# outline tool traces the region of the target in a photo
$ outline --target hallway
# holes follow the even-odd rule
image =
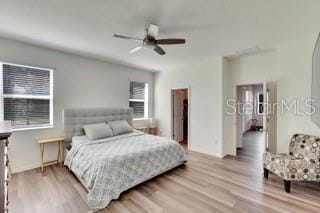
[[[237,149],[237,156],[238,158],[251,160],[258,161],[262,162],[262,156],[265,151],[265,147],[263,139],[263,133],[259,131],[249,131],[243,134],[243,148],[239,149]]]

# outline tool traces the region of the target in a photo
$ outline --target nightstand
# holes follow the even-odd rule
[[[157,128],[155,127],[149,127],[148,129],[148,133],[152,135],[157,135]]]
[[[37,141],[37,142],[40,146],[40,150],[41,164],[41,169],[42,173],[43,171],[44,166],[46,166],[54,164],[58,164],[61,162],[61,158],[63,162],[63,150],[60,150],[63,148],[63,144],[64,138],[62,137],[58,137],[56,138],[42,139]],[[45,144],[50,144],[52,143],[56,143],[58,147],[57,154],[57,160],[49,161],[44,162],[44,156]]]
[[[138,127],[134,129],[144,132],[148,134],[155,135],[157,135],[157,128],[155,127]]]

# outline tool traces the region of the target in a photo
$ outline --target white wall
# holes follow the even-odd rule
[[[159,130],[161,135],[171,137],[172,128],[171,130],[171,103],[170,90],[174,88],[185,88],[190,87],[190,92],[189,107],[190,111],[189,124],[189,149],[195,151],[209,154],[221,157],[222,151],[222,81],[222,58],[215,58],[211,59],[205,59],[193,64],[187,64],[183,66],[177,67],[175,69],[158,72],[155,76],[155,116],[159,121]]]
[[[312,57],[312,53],[316,42],[317,34],[296,40],[288,41],[271,46],[276,50],[227,60],[229,76],[223,82],[229,84],[229,90],[235,91],[235,85],[252,84],[267,82],[271,82],[277,86],[277,99],[279,103],[283,99],[290,101],[294,98],[303,102],[306,98],[310,98],[311,94]],[[320,128],[313,124],[309,115],[296,115],[293,111],[281,113],[278,107],[277,112],[277,138],[277,152],[287,153],[289,141],[293,134],[298,133],[303,133],[315,135],[320,135]],[[225,154],[236,154],[231,150],[234,150],[235,138],[235,131],[229,131],[232,136],[232,140],[224,141]],[[226,125],[231,128],[235,128],[235,116],[230,116]],[[306,108],[300,105],[300,112]],[[236,97],[233,91],[231,98]]]
[[[161,135],[171,136],[170,91],[171,88],[191,87],[191,99],[190,101],[191,119],[190,130],[191,144],[190,148],[193,150],[218,156],[222,156],[228,154],[235,155],[235,117],[226,115],[225,110],[225,101],[229,98],[235,98],[236,94],[236,85],[240,85],[257,84],[265,82],[275,82],[277,85],[277,99],[296,97],[302,99],[310,96],[311,89],[311,56],[316,37],[306,38],[295,41],[290,41],[279,44],[273,46],[274,50],[262,52],[258,54],[244,56],[236,58],[222,60],[218,58],[210,60],[203,60],[197,63],[182,66],[156,74],[155,81],[155,114],[159,121]],[[319,135],[319,130],[311,121],[309,116],[299,116],[288,113],[277,117],[277,152],[288,152],[288,145],[291,135],[297,132],[301,132]],[[217,119],[214,122],[211,118]],[[219,111],[223,106],[223,110]],[[220,120],[220,112],[222,116]]]
[[[278,101],[282,98],[284,98],[289,101],[295,98],[302,101],[311,97],[312,62],[312,55],[315,45],[317,37],[317,33],[313,35],[302,39],[284,42],[277,45],[277,61],[278,81],[277,85]],[[277,152],[288,152],[289,139],[296,133],[303,133],[320,136],[320,128],[315,125],[311,120],[311,115],[296,115],[292,112],[287,112],[283,114],[279,113],[279,108],[278,110],[277,123],[278,127],[277,136],[278,143],[277,144]],[[304,107],[301,106],[300,110],[303,111]]]
[[[256,54],[252,55],[247,55],[235,58],[228,60],[232,83],[234,85],[246,85],[262,83],[265,81],[271,81],[277,78],[276,73],[276,51],[267,51]]]
[[[10,142],[10,150],[9,155],[13,171],[15,172],[37,167],[40,165],[39,145],[35,141],[40,138],[54,137],[62,135],[61,121],[63,108],[74,107],[128,107],[129,85],[130,80],[149,82],[149,103],[150,115],[153,116],[153,73],[139,70],[123,66],[100,61],[60,52],[46,49],[0,38],[0,61],[44,67],[54,68],[54,128],[41,130],[16,131],[12,136]],[[56,148],[54,145],[46,146],[45,155],[47,160],[53,160],[56,156]]]
[[[261,52],[259,54],[249,55],[231,59],[221,58],[210,59],[199,61],[198,63],[188,64],[156,74],[155,79],[155,114],[159,121],[161,135],[171,136],[170,91],[171,88],[191,87],[191,94],[190,107],[191,113],[190,136],[191,150],[193,150],[218,156],[223,156],[227,154],[235,155],[236,146],[235,139],[235,116],[226,115],[226,107],[225,103],[228,98],[235,98],[236,94],[236,85],[240,85],[257,84],[265,82],[269,82],[276,86],[277,94],[277,100],[298,98],[303,101],[306,98],[310,97],[311,93],[312,54],[317,36],[316,34],[309,37],[288,41],[270,46],[272,50]],[[278,152],[288,152],[288,146],[291,136],[295,133],[303,133],[316,135],[320,135],[320,129],[316,125],[312,123],[309,115],[296,115],[292,112],[281,114],[277,108],[277,121],[274,125],[276,129],[276,135],[274,139],[277,143],[276,148],[272,149]]]
[[[236,151],[236,144],[230,143],[226,143],[226,141],[233,141],[233,129],[229,127],[231,126],[229,125],[235,125],[235,121],[232,116],[227,115],[226,108],[226,104],[229,98],[232,97],[233,91],[233,87],[230,86],[231,73],[228,60],[225,58],[223,58],[223,62],[222,73],[223,78],[222,82],[223,86],[223,92],[222,90],[223,95],[222,100],[223,98],[222,109],[223,107],[222,117],[223,115],[222,124],[223,128],[222,133],[222,154],[223,156],[228,154],[233,155],[235,155]]]
[[[273,81],[276,77],[276,51],[267,51],[257,54],[251,55],[247,55],[235,58],[228,59],[224,58],[224,72],[228,72],[228,75],[223,82],[225,90],[229,91],[226,99],[236,99],[236,90],[238,85],[248,85],[262,83],[265,81]],[[224,151],[224,155],[228,154],[232,155],[236,155],[236,148],[237,144],[236,139],[236,116],[229,115],[224,112],[225,122],[224,126],[228,127],[228,133],[225,130],[224,137],[229,139],[223,141]],[[227,109],[225,107],[224,111]]]

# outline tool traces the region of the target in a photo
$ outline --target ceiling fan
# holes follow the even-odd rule
[[[151,24],[150,24],[148,28],[144,31],[146,31],[145,38],[142,38],[144,39],[134,37],[116,34],[113,35],[114,37],[124,39],[130,40],[134,40],[142,43],[138,46],[129,51],[130,53],[134,53],[140,50],[145,47],[153,49],[155,52],[161,55],[165,55],[166,53],[160,45],[168,45],[183,44],[185,43],[185,39],[176,38],[160,39],[156,39],[157,36],[159,31],[159,26]]]

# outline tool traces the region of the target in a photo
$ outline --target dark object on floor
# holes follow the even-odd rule
[[[66,148],[67,150],[71,150],[72,146],[71,143],[67,145]]]
[[[251,124],[252,122],[250,129],[252,131],[257,131],[258,130],[257,125],[258,120],[256,119],[251,119]]]

